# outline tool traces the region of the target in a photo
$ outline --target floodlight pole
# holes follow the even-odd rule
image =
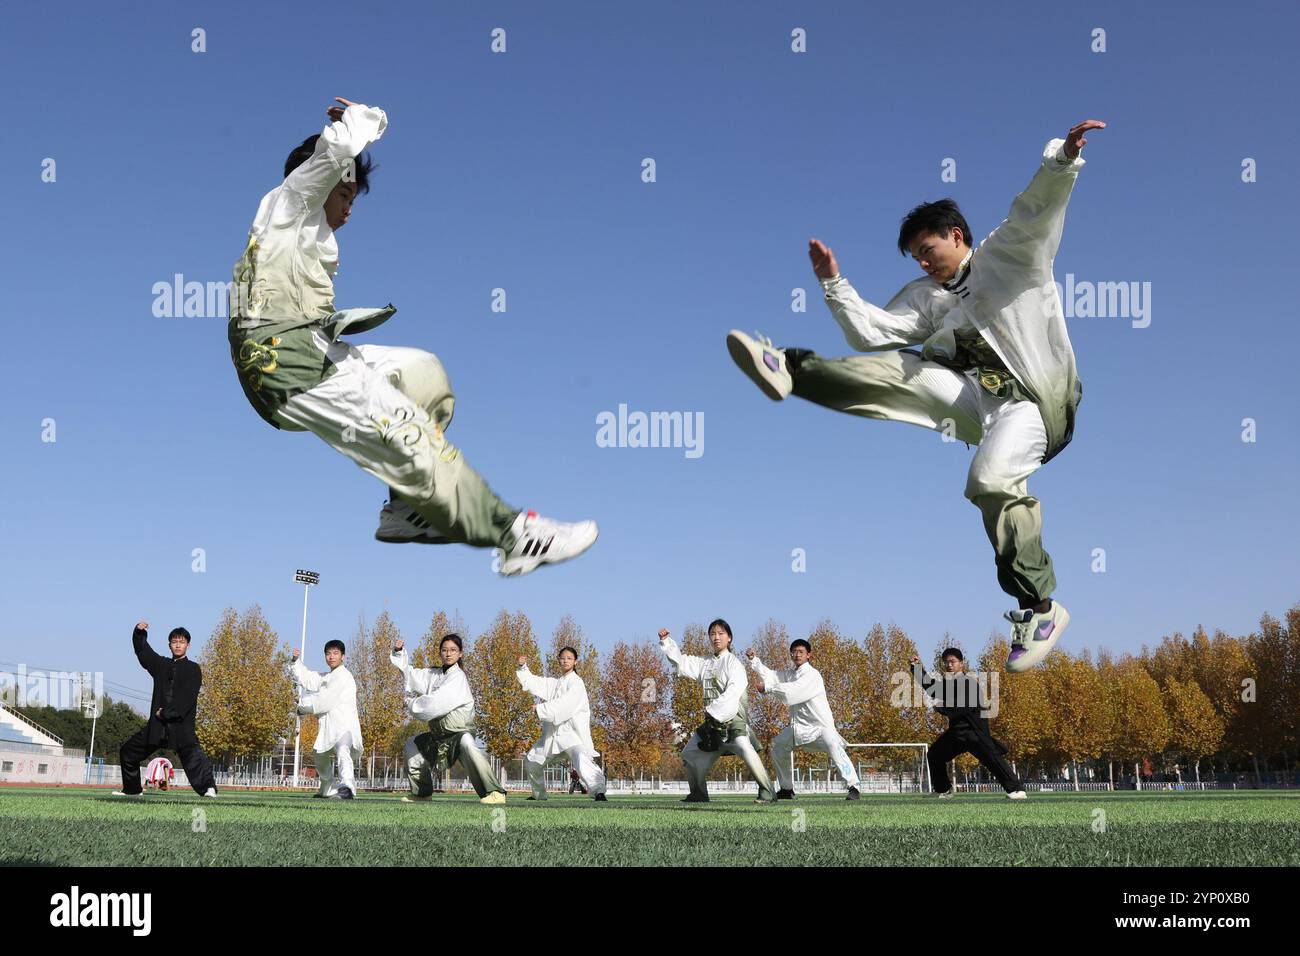
[[[85,783],[90,784],[90,771],[93,758],[93,749],[96,731],[97,718],[99,710],[98,702],[92,695],[90,706],[90,714],[92,721],[92,730],[89,748],[87,752],[85,771]],[[85,692],[85,674],[79,675],[81,705],[85,716],[87,706]]]
[[[305,643],[307,624],[308,597],[310,587],[319,583],[319,573],[300,569],[295,572],[294,581],[304,585],[304,598],[300,653],[300,660],[305,659]],[[297,788],[299,784],[300,763],[301,717],[295,709],[294,763],[293,770],[293,788]],[[300,702],[300,693],[295,693],[295,703]]]

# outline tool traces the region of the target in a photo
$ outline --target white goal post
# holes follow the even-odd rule
[[[915,748],[920,751],[917,775],[920,785],[920,793],[931,793],[931,784],[928,766],[928,756],[929,744],[913,742],[855,743],[845,742],[845,750],[850,751],[857,749],[884,748]],[[794,755],[798,748],[791,752],[790,764],[792,777],[795,775]],[[834,766],[830,764],[829,769]]]

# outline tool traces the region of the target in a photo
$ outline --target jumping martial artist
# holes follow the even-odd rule
[[[1027,478],[1071,442],[1082,389],[1052,268],[1062,233],[1067,203],[1081,166],[1085,134],[1106,124],[1089,119],[1047,144],[1037,174],[1011,206],[1007,219],[973,250],[971,230],[953,199],[915,206],[904,219],[897,239],[900,252],[913,255],[926,275],[907,284],[882,308],[864,301],[841,274],[832,250],[814,238],[809,254],[831,311],[853,349],[881,354],[826,359],[802,348],[776,349],[768,339],[731,331],[727,344],[734,361],[774,401],[793,395],[851,415],[916,424],[979,446],[969,469],[964,495],[979,508],[994,553],[1000,587],[1019,602],[1005,617],[1013,624],[1007,670],[1021,672],[1042,660],[1070,622],[1065,608],[1051,598],[1057,584],[1050,557],[1042,546],[1039,502],[1028,494]],[[890,351],[919,343],[921,350]]]
[[[959,754],[970,753],[993,774],[1010,799],[1021,800],[1027,797],[1022,785],[1005,758],[1007,747],[991,735],[978,680],[966,672],[961,649],[949,647],[943,651],[942,658],[945,673],[940,678],[926,673],[919,657],[911,658],[914,679],[934,702],[935,711],[948,718],[949,727],[929,748],[927,757],[933,793],[939,797],[950,797],[954,794],[946,765]]]
[[[235,266],[229,325],[230,350],[246,397],[262,418],[278,429],[312,432],[388,486],[390,493],[374,537],[383,542],[456,543],[501,550],[500,574],[511,577],[578,556],[594,543],[598,531],[595,522],[561,523],[509,505],[496,495],[444,435],[452,420],[455,397],[438,357],[420,349],[347,344],[339,336],[371,330],[394,314],[394,307],[335,310],[333,280],[340,259],[335,233],[349,220],[357,193],[368,192],[372,164],[362,149],[381,137],[388,124],[384,110],[336,98],[340,105],[327,110],[332,123],[293,150],[284,164],[284,181],[262,198],[244,253]]]
[[[306,692],[300,699],[297,709],[299,715],[316,715],[319,719],[318,730],[314,746],[315,763],[320,784],[314,797],[350,800],[355,796],[354,764],[361,759],[364,749],[356,700],[357,692],[354,677],[344,664],[345,646],[339,639],[325,643],[324,654],[330,672],[323,675],[308,670],[300,659],[297,647],[292,652],[291,676],[297,686]]]
[[[479,747],[475,737],[475,706],[470,683],[460,663],[464,645],[458,635],[448,634],[441,641],[439,651],[443,667],[427,669],[411,667],[402,640],[396,640],[390,662],[404,674],[408,710],[415,718],[428,721],[429,730],[408,740],[403,751],[412,792],[402,798],[403,802],[422,802],[430,799],[433,792],[433,768],[446,770],[459,761],[481,802],[487,804],[506,803],[506,791],[496,779],[486,755]]]
[[[684,802],[708,802],[707,774],[720,757],[726,755],[740,756],[759,786],[758,802],[769,802],[775,799],[770,778],[752,742],[747,720],[748,708],[748,676],[744,666],[731,650],[732,636],[730,626],[721,618],[710,623],[707,633],[715,654],[709,658],[683,655],[665,628],[659,631],[662,651],[681,676],[701,682],[705,706],[705,721],[691,736],[681,755],[687,772],[689,792]]]
[[[540,738],[526,755],[525,762],[533,793],[529,800],[548,800],[543,772],[546,765],[564,756],[578,775],[585,789],[596,801],[605,802],[606,781],[603,771],[593,758],[599,756],[594,746],[590,729],[591,713],[585,683],[576,672],[577,651],[570,647],[563,647],[558,656],[561,677],[557,678],[540,677],[530,673],[527,656],[519,656],[516,677],[524,690],[536,698],[535,710],[542,725]]]
[[[764,665],[752,648],[746,651],[752,670],[762,679],[764,691],[787,705],[792,723],[772,740],[771,749],[780,788],[775,796],[777,800],[794,800],[792,755],[795,748],[827,753],[848,786],[846,799],[851,801],[860,799],[859,778],[845,748],[843,739],[836,730],[821,674],[811,663],[812,652],[809,641],[797,639],[790,644],[790,655],[795,668],[776,671]]]
[[[139,764],[154,751],[174,748],[179,755],[189,783],[196,793],[208,797],[217,797],[212,767],[196,738],[195,715],[202,682],[201,667],[186,657],[191,640],[189,632],[183,627],[173,628],[168,637],[171,658],[163,658],[148,646],[148,622],[139,621],[133,631],[132,640],[135,653],[141,665],[153,677],[154,683],[147,725],[126,741],[118,752],[123,786],[113,794],[119,796],[138,796],[143,792]]]

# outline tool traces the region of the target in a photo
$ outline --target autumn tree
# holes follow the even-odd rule
[[[1165,700],[1167,701],[1170,733],[1168,744],[1175,754],[1181,754],[1190,759],[1194,769],[1195,780],[1200,783],[1200,760],[1217,751],[1223,738],[1225,725],[1212,703],[1195,680],[1180,681],[1172,676],[1166,679]]]
[[[292,734],[294,705],[292,686],[285,669],[289,656],[256,604],[239,616],[233,608],[226,608],[198,658],[204,676],[195,719],[199,742],[207,752],[227,764],[238,757],[273,753],[277,740],[287,732]]]
[[[368,755],[400,756],[405,739],[400,733],[408,721],[404,695],[404,681],[401,672],[389,661],[392,650],[401,635],[386,609],[369,629],[361,622],[347,657],[347,664],[357,683],[357,702],[363,741]]]
[[[521,611],[512,614],[502,609],[488,629],[475,640],[472,655],[467,654],[462,664],[470,681],[476,702],[479,736],[483,738],[488,752],[502,761],[520,758],[540,736],[540,724],[536,716],[533,697],[521,688],[515,676],[520,655],[536,661],[539,654],[529,618]]]
[[[1064,652],[1056,652],[1048,657],[1043,667],[1049,704],[1055,716],[1053,737],[1045,753],[1071,765],[1071,775],[1077,785],[1079,778],[1079,763],[1099,759],[1113,735],[1113,710],[1106,701],[1104,688],[1096,669],[1087,657],[1074,657]]]
[[[1131,762],[1134,767],[1135,777],[1140,779],[1140,760],[1145,757],[1163,751],[1169,739],[1170,729],[1159,687],[1141,661],[1132,657],[1126,657],[1115,665],[1113,678],[1106,690],[1113,698],[1112,713],[1116,716],[1109,735],[1109,749],[1122,761]]]
[[[607,656],[601,678],[596,721],[603,730],[605,741],[604,759],[607,775],[634,777],[640,774],[664,775],[664,761],[672,752],[673,734],[664,691],[669,687],[669,665],[655,640],[633,644],[618,642]]]

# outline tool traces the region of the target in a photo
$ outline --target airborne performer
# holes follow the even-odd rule
[[[446,374],[437,356],[419,349],[347,344],[339,336],[371,330],[395,314],[394,306],[335,310],[333,280],[340,260],[335,232],[349,220],[356,195],[368,191],[372,163],[361,151],[381,137],[388,124],[384,110],[336,98],[340,105],[327,110],[332,123],[294,149],[284,164],[284,181],[262,198],[243,255],[235,265],[229,327],[230,350],[247,400],[264,420],[280,430],[312,432],[386,485],[391,490],[374,537],[390,543],[458,543],[501,550],[500,574],[511,577],[578,556],[594,543],[598,531],[595,522],[561,523],[509,505],[496,495],[445,436],[456,402]]]
[[[927,275],[908,283],[882,308],[864,301],[840,272],[833,251],[814,238],[809,253],[831,312],[853,349],[878,355],[825,358],[803,348],[775,348],[770,340],[732,331],[727,338],[731,357],[770,399],[781,400],[791,394],[848,414],[952,431],[956,438],[979,446],[970,466],[964,495],[979,508],[994,552],[999,584],[1019,605],[1004,616],[1013,624],[1007,670],[1023,671],[1045,658],[1069,623],[1068,611],[1052,598],[1056,581],[1050,557],[1043,547],[1039,501],[1028,494],[1027,478],[1071,441],[1082,388],[1052,271],[1070,195],[1083,161],[1080,154],[1087,133],[1106,125],[1089,119],[1047,144],[1037,174],[1013,203],[1006,219],[976,248],[971,247],[971,229],[951,198],[918,205],[904,217],[898,238],[899,252],[912,255]]]

